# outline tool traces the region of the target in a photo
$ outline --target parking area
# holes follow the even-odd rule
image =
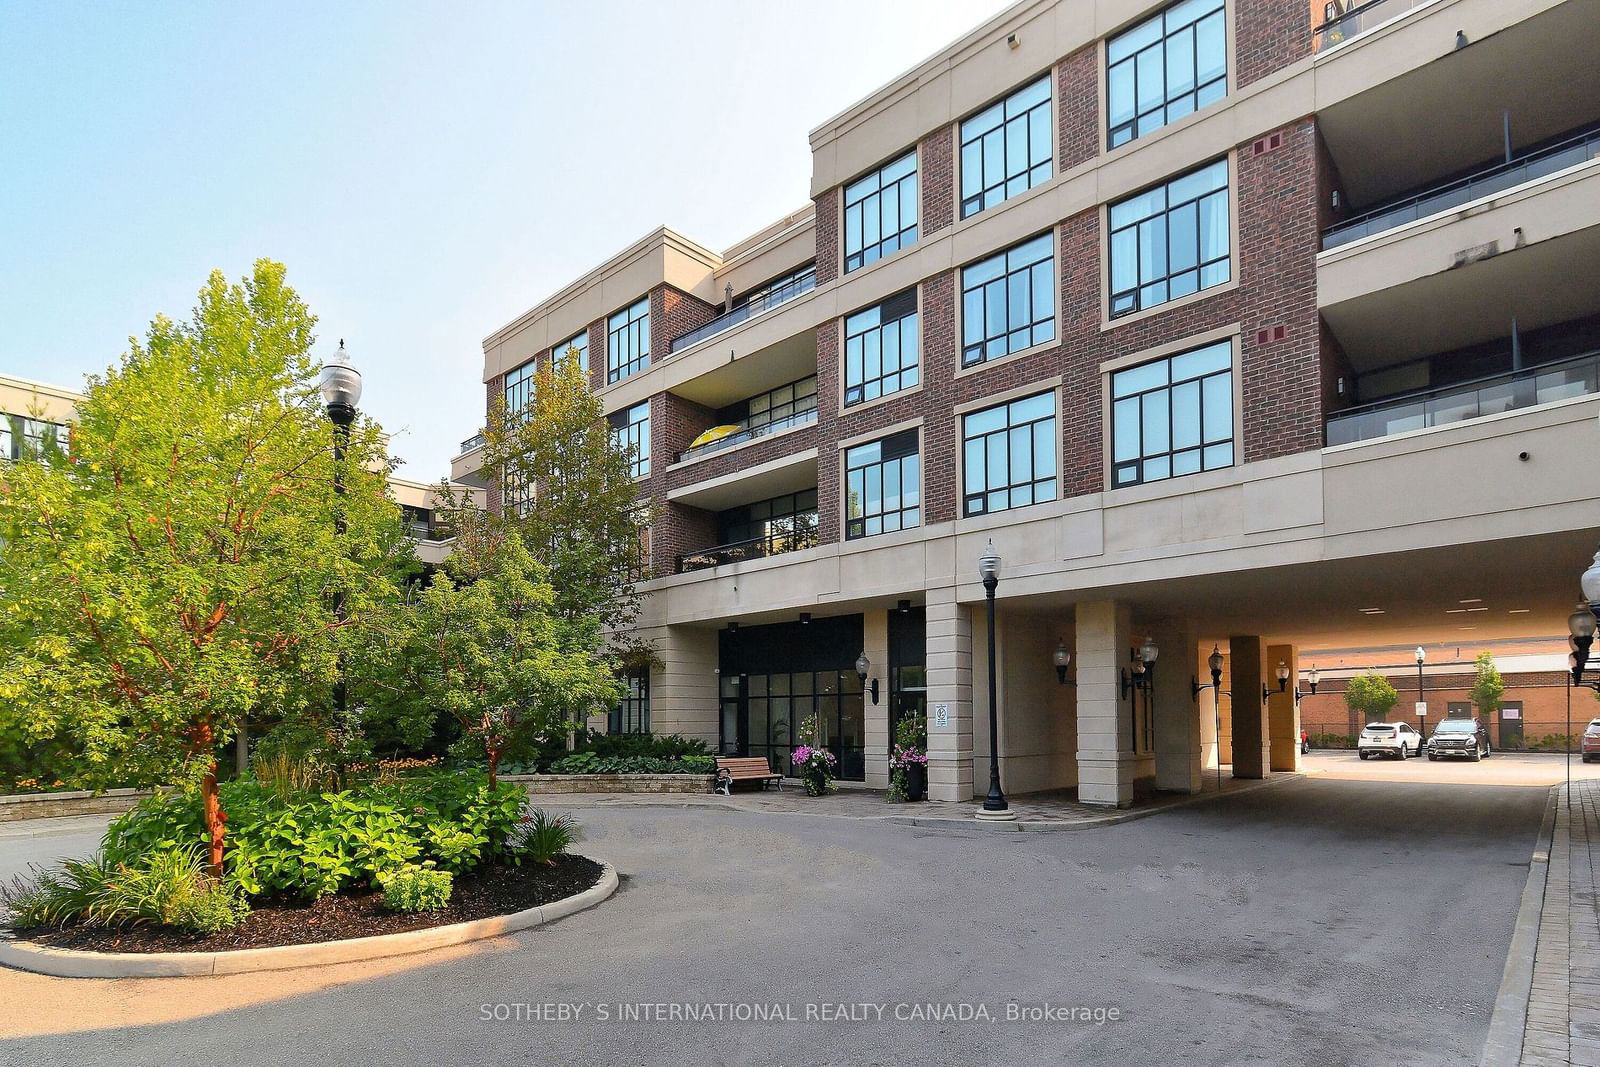
[[[1361,760],[1355,751],[1314,751],[1302,758],[1302,769],[1306,774],[1331,779],[1378,782],[1402,782],[1463,785],[1545,787],[1565,782],[1569,771],[1568,757],[1564,754],[1496,752],[1491,756],[1476,763],[1463,759],[1444,759],[1433,761],[1415,756],[1403,761],[1386,757]],[[1600,763],[1586,765],[1577,754],[1569,760],[1572,780],[1600,778]]]

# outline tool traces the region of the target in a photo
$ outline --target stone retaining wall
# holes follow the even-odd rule
[[[149,791],[123,788],[109,790],[101,794],[85,791],[0,795],[0,823],[40,818],[123,812],[137,804]]]
[[[715,776],[707,774],[607,774],[570,775],[564,774],[534,774],[530,775],[502,775],[501,780],[526,783],[532,794],[582,793],[688,793],[709,794],[713,789]]]

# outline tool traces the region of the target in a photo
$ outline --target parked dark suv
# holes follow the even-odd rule
[[[1492,754],[1488,732],[1481,720],[1474,718],[1460,718],[1441,721],[1429,739],[1427,751],[1429,760],[1436,760],[1442,757],[1465,757],[1475,762]]]

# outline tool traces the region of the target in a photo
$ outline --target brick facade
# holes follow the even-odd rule
[[[954,220],[955,198],[955,178],[954,161],[956,130],[954,123],[935,130],[920,142],[918,163],[919,211],[919,239],[924,239],[951,225]]]
[[[1235,71],[1230,80],[1233,86],[1242,88],[1311,54],[1312,36],[1309,4],[1302,0],[1235,0]]]
[[[721,309],[670,285],[663,285],[651,290],[651,358],[653,363],[668,358],[672,340],[711,321],[721,313]]]
[[[816,285],[820,287],[830,284],[838,278],[841,270],[839,220],[841,194],[839,188],[832,188],[815,198]]]
[[[1569,692],[1565,674],[1553,672],[1509,672],[1503,675],[1505,689],[1501,704],[1520,704],[1524,744],[1568,732]],[[1316,694],[1310,694],[1302,684],[1301,725],[1308,733],[1355,735],[1363,724],[1348,709],[1344,701],[1347,679],[1323,678]],[[1425,674],[1422,693],[1428,707],[1427,726],[1429,731],[1448,714],[1451,704],[1470,704],[1474,675],[1470,667],[1457,674]],[[1415,671],[1383,672],[1399,699],[1388,719],[1418,725],[1414,709],[1418,696],[1418,680]],[[1575,700],[1570,707],[1571,733],[1581,734],[1591,718],[1600,717],[1600,706],[1591,699],[1580,703]],[[1501,715],[1486,717],[1492,745],[1502,747]]]
[[[1058,173],[1065,172],[1096,157],[1105,141],[1105,135],[1101,127],[1099,81],[1100,77],[1099,46],[1094,44],[1082,48],[1062,60],[1057,67],[1055,100],[1058,119]]]

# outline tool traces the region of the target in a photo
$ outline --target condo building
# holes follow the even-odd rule
[[[894,722],[909,711],[928,715],[930,796],[961,801],[987,791],[992,750],[1007,793],[1072,789],[1083,802],[1126,807],[1148,791],[1193,791],[1219,763],[1244,779],[1299,766],[1301,650],[1438,646],[1559,637],[1600,526],[1600,286],[1600,70],[1584,46],[1600,25],[1600,0],[1023,0],[812,131],[812,202],[721,253],[659,228],[489,335],[483,346],[486,401],[518,408],[539,363],[575,349],[655,511],[641,630],[663,664],[633,677],[612,728],[701,736],[723,753],[764,756],[784,771],[803,719],[817,716],[844,780],[884,786]],[[452,477],[501,498],[476,438],[452,462]],[[978,561],[991,544],[1000,561],[992,640]]]

